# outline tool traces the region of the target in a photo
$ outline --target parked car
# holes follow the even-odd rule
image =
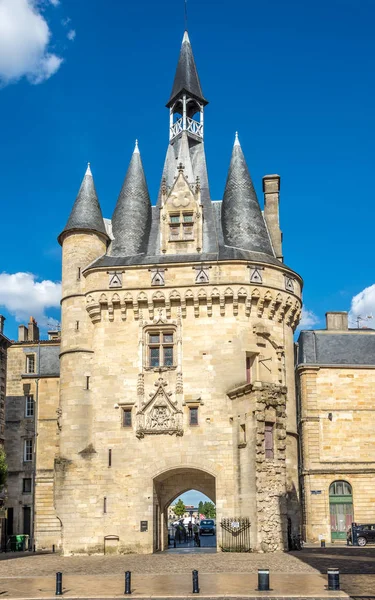
[[[353,524],[353,526],[348,529],[347,534],[347,540],[348,544],[356,545],[360,546],[364,546],[368,543],[375,543],[375,524]]]
[[[215,535],[215,524],[214,520],[210,519],[202,519],[200,522],[199,533],[200,535],[204,534],[208,534]]]

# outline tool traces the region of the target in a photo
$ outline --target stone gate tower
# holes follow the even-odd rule
[[[252,548],[270,551],[286,547],[288,528],[299,530],[296,412],[294,384],[293,336],[301,310],[301,278],[283,263],[279,217],[279,175],[263,177],[264,209],[262,213],[237,134],[222,201],[211,201],[204,149],[204,112],[208,102],[203,95],[189,39],[185,31],[170,100],[169,142],[157,204],[152,207],[137,143],[111,221],[103,218],[89,166],[66,226],[59,237],[63,255],[63,274],[59,454],[55,462],[55,509],[62,525],[61,545],[64,552],[151,552],[166,547],[167,506],[181,493],[192,488],[202,491],[217,504],[217,519],[240,516],[250,518]]]

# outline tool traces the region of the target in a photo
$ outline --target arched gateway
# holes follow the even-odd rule
[[[251,548],[272,551],[286,547],[288,517],[294,534],[299,528],[298,498],[291,492],[298,489],[296,415],[293,336],[301,311],[301,278],[283,263],[279,222],[279,175],[270,175],[263,178],[264,208],[262,212],[239,140],[236,136],[222,201],[211,201],[204,146],[204,113],[207,102],[203,96],[188,36],[185,32],[173,88],[169,101],[169,143],[156,207],[151,203],[137,143],[110,223],[102,214],[89,166],[67,224],[59,237],[63,255],[60,405],[56,445],[59,449],[55,465],[55,509],[65,532],[60,542],[63,552],[103,552],[106,540],[111,552],[149,552],[165,547],[165,508],[172,499],[192,486],[216,500],[217,520],[243,517],[251,521]]]
[[[167,528],[168,520],[168,515],[167,513],[169,505],[179,496],[190,489],[194,489],[203,493],[216,505],[216,480],[213,475],[200,469],[188,467],[180,467],[163,472],[154,479],[154,551],[165,550],[168,546],[168,532]]]

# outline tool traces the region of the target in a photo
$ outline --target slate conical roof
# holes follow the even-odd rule
[[[205,99],[203,95],[195,62],[189,37],[187,31],[185,31],[183,39],[178,62],[174,81],[170,98],[167,104],[167,107],[171,106],[182,91],[186,91],[205,105],[208,103]]]
[[[236,135],[222,205],[222,226],[225,245],[274,256],[270,239],[261,210],[240,143]]]
[[[137,141],[128,169],[112,218],[112,231],[114,238],[112,245],[112,255],[123,256],[131,256],[146,252],[151,222],[151,204],[141,158],[138,147]]]
[[[93,178],[89,163],[87,169],[67,223],[64,229],[61,233],[58,238],[59,243],[61,243],[63,234],[75,230],[88,230],[103,234],[108,238],[106,231],[100,206],[97,195]]]

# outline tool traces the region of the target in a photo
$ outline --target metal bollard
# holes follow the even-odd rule
[[[178,547],[176,545],[176,538],[174,538],[174,545],[173,543],[174,548]]]
[[[33,545],[33,552],[36,552],[36,547],[37,546]]]
[[[335,568],[336,569],[332,568],[327,570],[328,580],[328,590],[340,590],[339,571],[339,569]]]
[[[199,587],[198,570],[193,570],[192,572],[192,576],[193,588],[192,592],[195,594],[200,592]]]
[[[269,570],[264,569],[262,570],[258,570],[258,590],[261,591],[269,591],[270,589],[269,584],[270,586],[269,571]]]
[[[55,553],[55,545],[53,545],[52,548],[52,552]]]
[[[57,572],[56,575],[56,590],[55,594],[58,595],[62,595],[62,574],[61,572]]]
[[[128,595],[131,594],[131,573],[130,571],[126,571],[125,574],[125,589],[124,594]]]
[[[325,548],[326,546],[325,540],[323,538],[321,541],[321,548]]]

